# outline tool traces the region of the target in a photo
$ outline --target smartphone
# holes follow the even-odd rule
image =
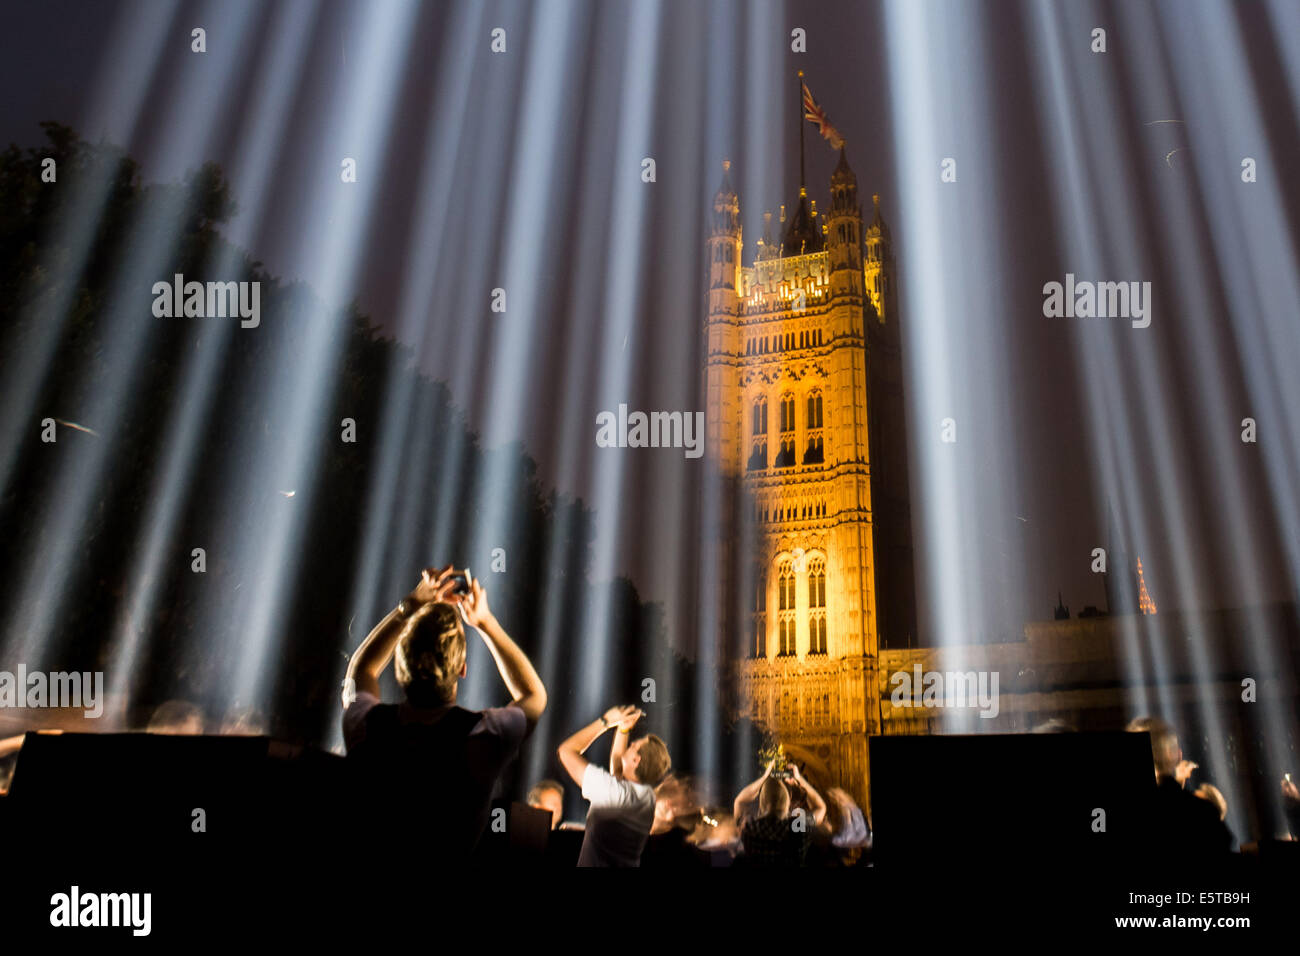
[[[450,580],[454,582],[453,593],[462,595],[470,593],[471,589],[472,575],[467,567],[464,571],[457,571],[452,574]]]

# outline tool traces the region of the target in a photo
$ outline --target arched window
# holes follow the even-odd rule
[[[766,613],[767,589],[767,578],[762,568],[757,573],[754,619],[754,643],[752,647],[753,656],[757,658],[766,657],[767,653]]]
[[[819,429],[823,427],[823,399],[820,391],[814,391],[809,394],[807,401],[808,415],[807,427],[810,429]]]
[[[809,608],[826,608],[826,584],[825,565],[823,560],[819,558],[810,562],[808,578]]]
[[[809,622],[809,655],[823,655],[827,654],[826,589],[825,563],[823,559],[817,557],[809,563],[808,586]]]
[[[824,612],[818,612],[810,616],[810,644],[809,655],[827,655],[827,631],[826,616]]]
[[[815,390],[808,395],[806,427],[808,432],[808,441],[803,460],[803,464],[819,464],[824,462],[823,417],[823,399],[821,391]]]
[[[767,466],[767,432],[768,428],[767,401],[765,397],[759,397],[753,402],[751,414],[751,455],[747,466],[748,470],[764,470]]]
[[[780,398],[779,416],[780,422],[780,449],[773,466],[779,468],[792,467],[796,464],[795,449],[795,402],[792,394],[788,393]]]
[[[795,574],[792,561],[785,560],[778,567],[778,622],[779,652],[780,656],[790,656],[796,654],[795,589]]]

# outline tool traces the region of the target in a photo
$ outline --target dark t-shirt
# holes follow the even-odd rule
[[[746,866],[801,866],[805,864],[812,835],[807,829],[795,830],[793,817],[749,817],[742,823],[740,832],[743,848],[742,858]]]
[[[421,852],[443,859],[463,859],[469,856],[487,824],[492,794],[498,777],[517,752],[527,729],[526,717],[519,707],[509,706],[476,712],[453,706],[425,710],[404,704],[383,704],[372,694],[360,693],[343,714],[344,739],[359,801],[374,801],[379,820],[391,820],[395,832],[404,846],[420,845]]]
[[[689,842],[687,832],[678,826],[663,833],[650,835],[647,839],[640,858],[641,868],[680,869],[707,868],[710,864],[709,855]]]
[[[1201,856],[1230,852],[1235,839],[1228,827],[1220,820],[1217,807],[1187,791],[1172,778],[1164,777],[1157,784],[1154,803],[1155,817],[1153,832],[1154,841],[1161,852],[1179,856]]]

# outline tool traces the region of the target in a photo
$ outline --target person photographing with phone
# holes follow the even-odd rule
[[[470,574],[450,567],[425,569],[413,591],[371,631],[350,659],[343,691],[343,733],[349,762],[356,771],[362,801],[374,800],[375,820],[390,818],[393,808],[404,804],[420,808],[418,815],[394,816],[399,827],[409,820],[409,828],[402,833],[404,847],[419,850],[428,862],[467,860],[486,826],[493,790],[502,771],[515,756],[525,735],[535,726],[547,704],[547,692],[533,665],[492,615],[485,590]],[[467,675],[467,646],[463,623],[472,626],[482,638],[512,699],[509,705],[474,712],[456,705],[459,682]],[[394,657],[397,682],[405,700],[389,705],[380,701],[379,677]]]
[[[734,816],[740,825],[743,865],[761,867],[802,866],[806,861],[814,829],[822,824],[827,812],[826,802],[803,776],[797,765],[790,764],[780,774],[774,773],[774,761],[770,761],[762,775],[742,789],[735,799],[733,807]],[[808,806],[808,812],[792,811],[790,787],[801,789]]]
[[[652,734],[629,742],[632,729],[644,713],[633,705],[609,708],[599,719],[578,731],[560,745],[557,754],[565,770],[581,788],[583,797],[591,802],[577,866],[637,867],[655,817],[655,787],[671,770],[671,757],[663,740]],[[581,756],[598,738],[611,729],[615,731],[608,772]]]

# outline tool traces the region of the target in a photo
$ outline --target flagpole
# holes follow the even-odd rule
[[[797,109],[800,149],[800,182],[801,190],[805,189],[804,148],[803,92],[803,71],[799,70],[797,75],[799,86],[797,93]]]

